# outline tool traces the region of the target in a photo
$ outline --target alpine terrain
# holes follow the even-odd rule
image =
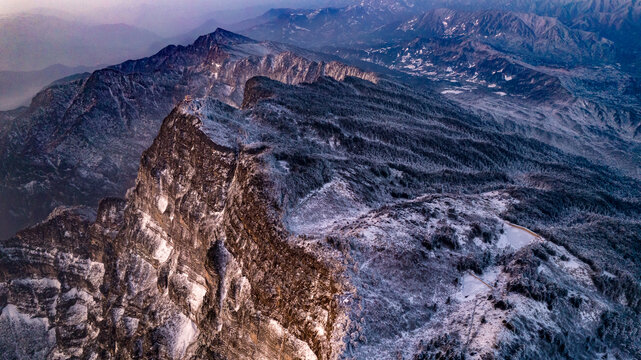
[[[274,9],[261,16],[200,36],[190,45],[170,45],[151,56],[61,78],[42,89],[27,106],[0,112],[0,359],[641,359],[641,85],[634,52],[620,31],[635,31],[636,2],[612,1],[405,1],[372,0],[355,2],[334,1],[315,9]]]

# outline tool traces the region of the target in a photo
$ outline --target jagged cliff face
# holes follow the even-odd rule
[[[0,344],[1,351],[11,358],[67,358],[72,356],[110,358],[160,358],[217,357],[257,359],[290,358],[300,359],[335,358],[341,351],[345,323],[339,297],[345,286],[337,274],[338,267],[313,256],[300,247],[288,245],[288,235],[280,220],[282,210],[274,201],[263,148],[239,149],[234,142],[215,143],[205,132],[206,127],[201,120],[178,109],[169,116],[158,138],[144,154],[136,186],[129,194],[128,201],[104,200],[96,214],[85,208],[59,209],[44,223],[22,233],[2,246],[2,312],[0,325],[8,335]]]
[[[280,221],[281,209],[273,203],[272,186],[265,170],[264,148],[238,148],[234,142],[214,141],[208,137],[206,120],[199,119],[178,109],[167,119],[159,137],[144,155],[136,187],[130,196],[132,207],[126,211],[129,222],[122,235],[123,249],[131,249],[132,244],[145,256],[123,261],[120,266],[125,279],[150,278],[138,271],[145,268],[154,279],[138,290],[141,297],[181,320],[179,328],[171,325],[159,339],[152,330],[168,320],[161,315],[139,333],[148,334],[145,350],[158,347],[158,357],[180,358],[187,355],[188,345],[198,343],[188,352],[205,358],[220,356],[231,358],[278,358],[280,353],[287,358],[314,358],[317,354],[324,359],[337,354],[340,348],[331,341],[338,324],[339,304],[336,296],[343,288],[335,274],[330,273],[328,266],[299,248],[287,245],[287,234]],[[129,299],[120,303],[126,310],[137,305]],[[123,349],[123,355],[132,353],[137,342],[132,340],[131,346]],[[128,283],[119,275],[122,287]],[[176,343],[176,335],[185,343]]]
[[[54,207],[63,204],[77,204],[94,205],[102,196],[120,196],[133,184],[140,155],[151,143],[157,133],[161,123],[176,103],[188,95],[193,97],[210,96],[236,107],[241,106],[244,83],[251,77],[260,75],[291,84],[314,81],[320,76],[331,76],[341,81],[347,75],[375,81],[377,76],[337,62],[333,58],[281,44],[255,41],[223,30],[199,38],[192,46],[170,46],[152,57],[123,63],[68,82],[59,83],[39,93],[34,99],[30,107],[20,112],[9,124],[0,124],[0,183],[0,238],[6,238],[19,229],[43,219]]]
[[[0,345],[5,358],[69,358],[73,356],[81,356],[94,346],[100,333],[100,323],[104,317],[103,305],[105,300],[103,290],[106,265],[111,257],[108,250],[109,242],[121,227],[123,200],[104,200],[98,214],[90,208],[60,208],[53,212],[43,224],[22,232],[19,236],[2,243],[2,275],[0,293],[3,308],[0,318],[0,326],[3,335]]]
[[[0,327],[11,335],[0,340],[0,351],[16,358],[244,358],[248,359],[427,358],[558,358],[571,354],[579,358],[593,358],[607,352],[632,359],[638,347],[639,288],[633,280],[640,267],[636,256],[621,259],[621,252],[633,254],[639,234],[638,187],[606,169],[570,157],[544,144],[494,130],[486,121],[403,85],[386,81],[376,84],[350,77],[341,82],[322,77],[314,83],[290,86],[261,77],[248,80],[241,111],[211,98],[184,100],[165,120],[151,147],[143,153],[137,179],[125,200],[109,199],[102,201],[96,214],[85,208],[57,209],[46,222],[24,231],[0,245]],[[596,223],[621,230],[615,252],[587,230]],[[607,187],[616,199],[604,200],[599,190]],[[576,208],[596,207],[577,216]],[[533,227],[540,236],[512,223]]]

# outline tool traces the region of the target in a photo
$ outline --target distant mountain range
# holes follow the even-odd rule
[[[23,71],[33,71],[43,69],[54,64],[60,64],[71,67],[80,66],[92,66],[102,64],[116,63],[131,58],[136,58],[153,53],[149,46],[160,40],[158,36],[148,31],[123,24],[101,25],[88,25],[83,23],[64,20],[53,16],[21,14],[13,16],[0,16],[0,70]]]
[[[90,67],[70,67],[57,64],[38,71],[0,71],[0,89],[3,89],[0,93],[0,110],[8,110],[23,106],[28,105],[32,97],[44,87],[54,81],[68,76],[94,70]]]
[[[517,20],[522,22],[521,26],[539,30],[538,36],[543,35],[542,31],[549,32],[544,36],[557,37],[561,41],[560,45],[567,41],[584,41],[586,37],[606,38],[615,44],[614,50],[619,58],[631,63],[630,67],[638,70],[638,59],[632,56],[641,50],[641,44],[633,40],[637,38],[641,30],[641,5],[633,0],[600,1],[596,0],[574,1],[557,0],[519,1],[486,0],[478,1],[455,0],[417,1],[397,1],[376,0],[360,2],[351,6],[311,10],[281,9],[262,16],[257,26],[241,29],[243,33],[257,38],[291,42],[301,45],[305,42],[308,47],[363,43],[363,37],[379,27],[398,21],[406,21],[427,11],[441,8],[466,9],[458,15],[466,14],[476,16],[469,11],[500,10],[521,13],[517,19],[500,19],[507,22],[501,26],[511,26]],[[485,12],[485,21],[490,20],[486,17],[498,12]],[[577,30],[586,31],[593,34],[582,34]],[[601,49],[595,49],[597,56],[601,54]],[[533,15],[546,16],[551,18],[532,17]],[[465,20],[460,17],[453,22]],[[486,22],[485,26],[492,26]],[[432,16],[438,13],[431,12]]]
[[[430,3],[434,6],[463,9],[490,9],[507,10],[534,14],[556,18],[571,28],[593,32],[618,44],[617,51],[623,63],[629,63],[629,68],[634,69],[637,73],[641,68],[638,55],[641,51],[641,45],[637,40],[641,35],[641,3],[636,0],[537,0],[533,1],[525,0],[514,1],[510,0],[437,0]],[[422,2],[416,0],[417,4]]]
[[[631,174],[637,173],[639,146],[628,146],[627,139],[636,143],[641,137],[641,103],[633,92],[638,81],[633,61],[626,61],[621,49],[627,45],[601,36],[599,32],[592,32],[564,24],[557,18],[507,10],[484,10],[478,6],[469,6],[472,10],[440,9],[431,9],[439,3],[380,1],[364,1],[352,6],[311,10],[280,9],[272,11],[241,32],[257,38],[265,38],[316,48],[348,59],[369,62],[403,72],[416,78],[416,83],[425,78],[439,83],[443,93],[454,100],[494,116],[503,118],[506,124],[545,141],[550,141],[570,152],[603,159],[603,151],[609,154],[604,160],[611,165],[624,168]],[[531,120],[534,113],[538,119],[554,118],[559,120],[539,122]],[[541,128],[533,132],[527,129],[533,125]],[[596,138],[587,142],[581,141],[591,136]]]
[[[555,19],[528,14],[492,10],[472,11],[461,11],[444,9],[428,11],[404,21],[391,23],[361,37],[361,44],[345,45],[326,49],[342,56],[372,62],[415,75],[452,80],[456,78],[472,83],[482,82],[493,88],[507,90],[511,94],[538,100],[566,100],[570,94],[558,78],[543,71],[539,66],[557,67],[562,66],[570,67],[613,64],[615,60],[614,46],[612,42],[593,33],[568,28]]]
[[[479,41],[487,44],[500,51],[515,55],[525,61],[533,63],[563,64],[573,66],[588,64],[612,62],[615,57],[614,46],[612,42],[593,33],[568,28],[555,18],[543,17],[530,14],[491,10],[485,11],[461,11],[441,9],[429,11],[403,22],[399,25],[388,26],[380,30],[377,35],[381,38],[394,38],[411,40],[418,37],[427,38],[458,38],[467,41]]]
[[[316,48],[329,45],[337,46],[348,44],[356,44],[362,42],[362,38],[378,28],[387,24],[392,21],[406,18],[405,13],[400,14],[386,7],[376,8],[360,5],[353,5],[348,7],[338,8],[306,9],[273,9],[262,16],[251,21],[246,21],[245,29],[239,29],[242,33],[255,38],[292,43],[301,46]]]

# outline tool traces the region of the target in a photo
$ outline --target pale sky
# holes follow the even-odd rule
[[[0,0],[0,13],[9,13],[27,11],[36,8],[48,8],[73,13],[84,13],[106,8],[134,8],[141,5],[153,5],[153,7],[169,9],[196,8],[211,10],[238,9],[257,6],[274,6],[281,5],[289,7],[295,7],[300,3],[302,8],[315,3],[320,5],[323,3],[331,3],[331,1],[313,0]]]
[[[333,0],[0,0],[0,14],[7,14],[19,12],[35,12],[84,22],[105,24],[124,23],[150,30],[162,36],[171,36],[194,28],[207,20],[214,19],[222,25],[257,16],[272,7],[314,7],[326,5]]]
[[[238,1],[228,0],[148,0],[0,0],[0,12],[5,13],[17,12],[30,10],[36,8],[49,8],[73,13],[91,11],[102,8],[121,7],[133,7],[137,5],[148,4],[169,8],[180,7],[189,7],[206,5],[207,8],[227,8],[232,7],[239,8],[245,3],[251,6],[261,2],[254,0],[242,0]]]

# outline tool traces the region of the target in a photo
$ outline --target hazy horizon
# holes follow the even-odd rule
[[[167,0],[159,0],[155,1],[145,0],[98,0],[91,2],[79,0],[0,0],[0,14],[8,14],[20,12],[27,12],[42,9],[47,9],[56,10],[73,14],[81,14],[98,10],[107,9],[144,7],[171,9],[191,9],[195,8],[213,10],[240,9],[257,5],[283,3],[288,2],[276,0],[267,2],[258,0],[245,0],[241,2],[228,0],[209,1],[205,0],[191,0],[183,2],[179,2]]]
[[[168,0],[135,0],[131,1],[119,0],[84,2],[77,0],[0,0],[0,46],[3,50],[0,59],[0,71],[39,71],[57,63],[71,68],[78,66],[94,67],[105,64],[114,64],[129,59],[149,56],[169,44],[187,44],[192,42],[196,37],[213,31],[218,27],[238,31],[238,24],[244,20],[259,17],[271,8],[281,7],[296,8],[309,8],[345,4],[345,0],[271,0],[267,1],[251,0],[233,2],[229,0],[210,1],[204,0],[189,0],[176,2]],[[100,26],[118,24],[127,26]]]
[[[0,0],[0,15],[8,15],[22,13],[35,13],[55,16],[71,20],[100,24],[109,24],[122,23],[146,29],[164,37],[170,37],[195,28],[204,22],[213,19],[222,25],[228,24],[258,16],[270,8],[277,7],[316,7],[340,2],[327,0],[308,0],[304,1],[284,0],[272,0],[268,1],[254,0],[235,1],[229,0],[220,0],[216,1],[198,0],[181,1],[161,0],[154,1],[146,0],[99,0],[91,2],[76,0]]]

